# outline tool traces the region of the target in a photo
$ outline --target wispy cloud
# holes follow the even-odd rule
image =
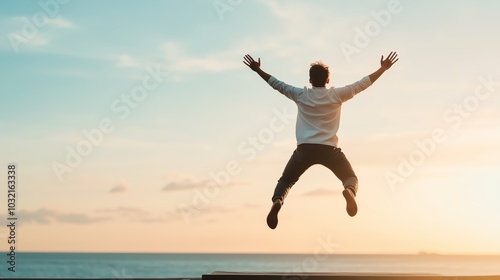
[[[179,179],[173,180],[166,184],[162,189],[162,191],[170,191],[189,190],[202,189],[214,184],[219,185],[215,180],[208,179],[204,180],[196,180],[189,178]],[[221,185],[221,187],[229,187],[246,185],[248,183],[244,181],[237,181],[233,180]]]
[[[155,214],[149,211],[140,208],[132,207],[118,207],[112,208],[99,209],[94,212],[108,215],[117,219],[127,219],[128,221],[146,223],[162,223],[167,222],[174,219],[171,214]]]
[[[210,182],[209,180],[197,181],[198,182],[191,180],[193,179],[184,179],[182,180],[169,182],[168,184],[164,186],[162,190],[164,191],[185,190],[190,190],[204,187]]]
[[[59,28],[75,28],[76,26],[73,22],[69,21],[69,20],[62,17],[56,17],[48,20],[47,25],[53,26]]]
[[[246,204],[236,206],[234,205],[222,205],[212,204],[200,209],[196,207],[190,206],[185,205],[177,208],[175,212],[169,212],[169,217],[173,220],[177,220],[185,222],[190,222],[195,220],[201,222],[213,223],[217,221],[221,218],[222,214],[226,214],[230,216],[236,216],[243,212],[248,211],[255,211],[255,209],[260,209],[264,206],[260,204],[248,203],[244,203]]]
[[[30,222],[42,224],[49,224],[53,222],[65,223],[72,224],[79,224],[81,225],[97,223],[109,220],[111,217],[93,217],[86,214],[78,213],[64,213],[59,211],[42,208],[37,210],[20,210],[18,213],[19,219],[20,221],[30,223]]]
[[[43,30],[43,26],[44,27],[48,26],[63,29],[75,28],[76,26],[74,23],[67,19],[62,17],[47,18],[46,22],[34,22],[31,17],[23,16],[15,16],[8,19],[4,22],[9,24],[12,29],[18,30],[22,30],[22,28],[26,26],[30,27],[34,27],[34,29],[39,30]]]
[[[124,54],[123,54],[115,57],[116,62],[116,66],[122,68],[134,68],[141,67],[144,65],[138,59],[130,55]]]
[[[283,2],[278,4],[278,2],[274,1],[264,1],[260,2],[263,3],[275,17],[283,19],[287,19],[295,21],[304,21],[304,15],[308,14],[307,10],[311,11],[311,5],[298,3],[290,3],[284,4]]]
[[[95,211],[98,213],[102,213],[115,215],[124,216],[138,216],[149,215],[151,214],[147,211],[139,208],[131,207],[118,207],[114,208],[109,208],[99,209]]]
[[[141,208],[131,207],[117,207],[115,208],[111,208],[99,209],[94,212],[100,215],[105,215],[115,220],[119,219],[139,223],[166,223],[184,221],[184,217],[181,209],[176,209],[160,212],[153,212],[145,210]],[[207,215],[209,217],[213,217],[223,213],[228,213],[247,208],[256,207],[254,206],[244,206],[237,208],[232,208],[224,206],[212,205],[201,210],[194,210]]]
[[[59,222],[63,223],[80,224],[91,224],[93,223],[106,221],[110,219],[111,218],[105,217],[90,217],[84,214],[74,213],[69,213],[67,214],[57,214],[54,218]]]
[[[283,54],[283,56],[288,56],[300,53],[305,48],[310,50],[323,49],[327,46],[331,46],[335,45],[338,36],[344,32],[349,26],[345,17],[339,14],[333,17],[331,11],[323,9],[321,5],[311,5],[307,2],[288,2],[262,1],[262,3],[275,18],[280,18],[282,30],[279,34],[275,34],[271,41],[278,45],[278,54]],[[318,18],[329,18],[329,19],[318,25]],[[329,53],[333,50],[331,48],[327,48]],[[304,36],[307,36],[308,40],[303,40]],[[309,31],[314,30],[314,32]]]
[[[127,187],[123,185],[116,185],[116,186],[112,188],[109,192],[110,193],[122,193],[127,191]]]
[[[8,36],[10,42],[17,42],[18,45],[19,43],[34,46],[39,46],[46,45],[49,41],[48,37],[38,34],[35,36],[31,38],[27,38],[18,33],[13,32],[9,32],[7,36]]]
[[[0,33],[6,33],[6,44],[1,47],[9,47],[17,51],[18,51],[20,46],[24,45],[37,47],[46,45],[50,43],[51,39],[57,36],[57,30],[75,28],[75,24],[69,20],[62,17],[48,18],[44,21],[38,22],[39,21],[34,21],[32,17],[24,16],[12,16],[14,17],[7,18],[0,21],[2,25],[0,28]]]
[[[80,212],[66,212],[54,209],[42,208],[34,210],[22,210],[18,211],[18,221],[21,223],[30,223],[44,225],[53,225],[58,223],[62,224],[87,225],[113,221],[124,221],[134,223],[167,223],[184,222],[184,213],[185,209],[178,208],[165,211],[150,211],[142,208],[125,206],[110,208],[102,208],[84,213]],[[251,204],[246,203],[240,206],[211,205],[202,209],[195,209],[201,220],[206,222],[207,220],[216,221],[221,214],[233,214],[242,211],[260,208],[263,205]],[[0,219],[6,220],[7,215],[0,215]]]
[[[216,72],[232,70],[241,67],[241,63],[239,60],[233,59],[235,53],[229,49],[224,50],[204,56],[197,56],[187,53],[183,44],[179,42],[170,41],[163,43],[160,47],[160,49],[169,66],[170,70],[177,73],[190,73],[206,71],[212,71]],[[237,57],[242,56],[238,52]]]
[[[52,209],[42,208],[35,210],[22,210],[18,211],[18,221],[21,223],[32,223],[44,225],[48,225],[56,223],[83,225],[87,225],[105,222],[115,220],[125,220],[130,222],[149,223],[163,223],[171,221],[180,220],[182,217],[173,212],[157,214],[139,208],[129,207],[117,207],[115,208],[111,208],[99,209],[89,213],[65,212]],[[6,220],[6,215],[0,215],[1,219]]]
[[[120,179],[118,184],[117,184],[109,190],[109,193],[115,194],[118,193],[122,193],[128,191],[129,187],[129,185],[124,179]]]
[[[284,20],[283,31],[276,34],[267,33],[258,35],[252,38],[243,37],[230,45],[221,48],[214,52],[203,54],[195,54],[190,51],[187,44],[181,41],[170,40],[164,42],[158,46],[159,55],[153,57],[160,57],[164,59],[169,71],[180,76],[184,73],[213,72],[221,72],[243,68],[242,58],[247,52],[260,53],[266,51],[282,57],[292,57],[298,53],[304,48],[304,43],[308,47],[318,48],[318,46],[331,45],[335,42],[333,38],[344,25],[341,18],[335,18],[320,27],[313,25],[306,14],[313,14],[324,13],[321,9],[298,3],[279,6],[275,3],[264,1],[265,6],[269,8],[272,14]],[[146,58],[133,57],[129,55],[121,55],[116,57],[117,67],[138,67],[145,64]],[[309,34],[310,29],[317,29],[316,35],[308,40],[303,40],[304,34]],[[304,14],[304,10],[309,11]]]

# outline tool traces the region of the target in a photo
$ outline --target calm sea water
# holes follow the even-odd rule
[[[118,253],[23,253],[17,253],[16,272],[8,272],[5,254],[1,265],[0,278],[7,278],[110,278],[119,279],[139,277],[150,278],[199,278],[203,274],[216,271],[295,272],[374,272],[405,273],[433,273],[451,275],[500,275],[500,256],[453,256],[431,255],[326,255],[322,256],[306,255],[288,255],[240,254],[140,254]]]

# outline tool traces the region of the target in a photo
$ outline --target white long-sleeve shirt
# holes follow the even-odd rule
[[[350,85],[337,88],[333,87],[327,88],[323,87],[301,88],[294,87],[283,82],[272,76],[268,81],[269,85],[296,103],[298,107],[298,114],[296,124],[296,131],[297,145],[307,143],[327,145],[337,147],[338,143],[337,133],[339,128],[341,108],[342,103],[350,99],[360,92],[367,88],[372,84],[368,76]]]

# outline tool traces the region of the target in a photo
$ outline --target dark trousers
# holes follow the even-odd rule
[[[298,180],[301,175],[310,167],[316,164],[320,164],[328,168],[342,181],[344,188],[350,188],[355,195],[357,193],[358,181],[351,165],[340,148],[319,144],[300,144],[293,153],[285,168],[281,177],[278,181],[272,200],[280,199],[284,201],[290,189]]]

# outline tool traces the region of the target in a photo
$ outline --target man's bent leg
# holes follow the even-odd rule
[[[276,199],[273,203],[273,204],[269,213],[267,217],[266,221],[268,225],[271,229],[275,229],[277,227],[278,221],[278,214],[280,210],[282,205],[282,201],[280,199]]]
[[[284,170],[282,175],[278,181],[272,199],[273,202],[279,199],[283,202],[291,188],[298,180],[303,173],[313,164],[307,160],[307,156],[303,148],[299,146],[294,152],[288,162]]]
[[[348,188],[352,191],[354,195],[356,195],[358,188],[358,180],[356,176],[352,176],[345,179],[343,180],[343,184],[344,188]]]
[[[358,179],[355,177],[351,177],[342,183],[344,183],[344,190],[342,191],[342,195],[343,195],[347,204],[346,207],[347,214],[352,217],[356,216],[358,212],[358,205],[355,198],[356,196],[356,192]]]
[[[333,148],[332,152],[328,154],[328,158],[322,163],[327,167],[342,181],[344,188],[343,195],[346,200],[347,205],[346,210],[350,216],[355,216],[358,210],[355,198],[358,188],[358,180],[353,170],[351,165],[340,148]]]
[[[275,229],[278,223],[278,214],[280,210],[284,200],[292,186],[297,182],[299,177],[313,164],[307,160],[307,154],[304,150],[304,148],[299,146],[294,152],[291,157],[286,166],[280,179],[279,179],[272,198],[273,204],[269,213],[267,217],[267,224],[271,229]]]

